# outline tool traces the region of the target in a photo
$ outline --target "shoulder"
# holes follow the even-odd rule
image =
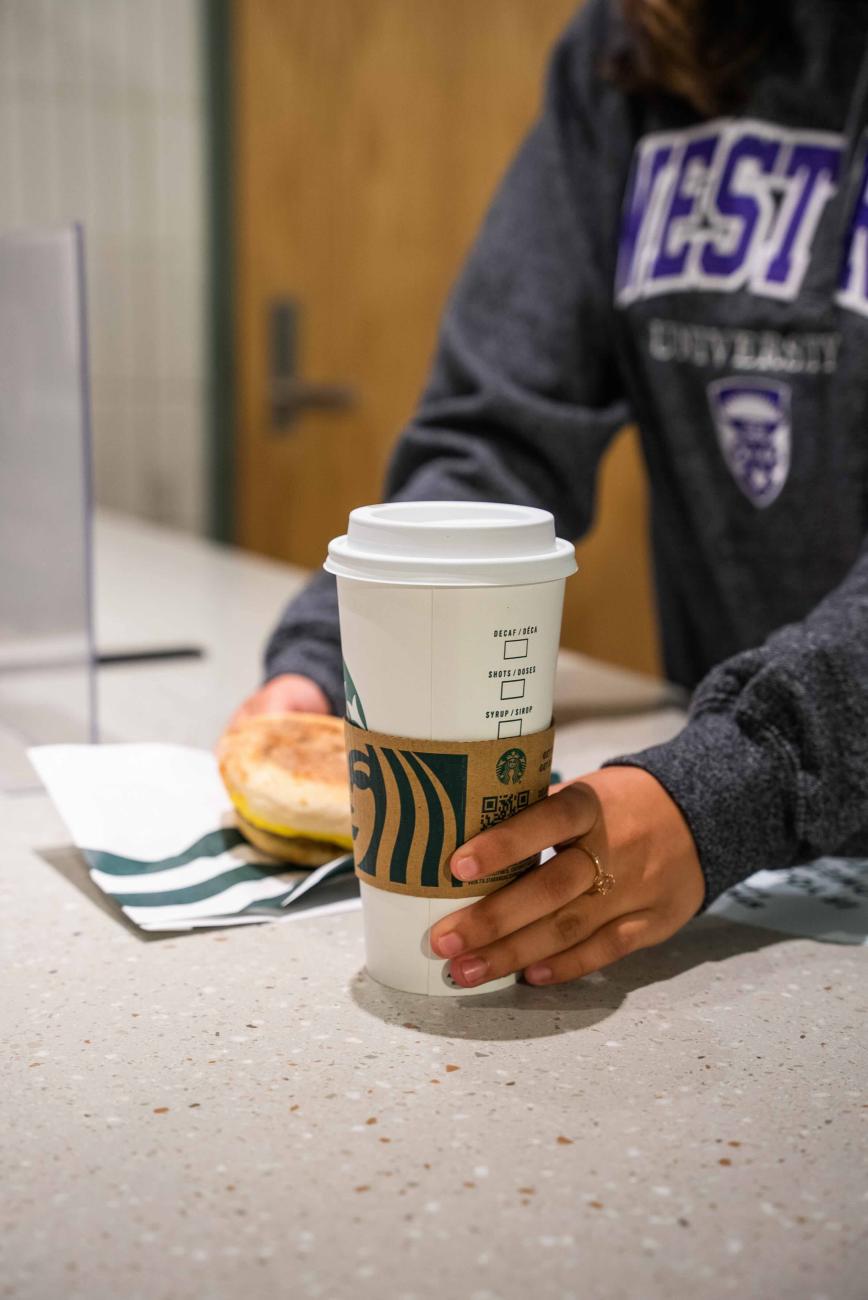
[[[555,47],[553,61],[568,78],[586,86],[589,80],[596,84],[607,84],[606,69],[613,56],[626,42],[628,38],[620,0],[586,0],[578,8],[564,30]]]
[[[620,0],[585,0],[567,25],[553,49],[548,73],[547,98],[549,107],[561,118],[578,115],[588,122],[596,122],[605,133],[625,127],[626,97],[611,74],[615,61],[628,43],[628,32]]]
[[[554,47],[549,66],[545,97],[546,113],[558,123],[560,131],[571,137],[580,136],[591,157],[605,153],[613,184],[620,184],[618,177],[625,171],[637,131],[636,106],[611,74],[616,59],[626,46],[628,34],[620,0],[585,0],[568,24]]]

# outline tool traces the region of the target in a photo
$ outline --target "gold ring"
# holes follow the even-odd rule
[[[614,877],[603,869],[600,860],[594,852],[583,844],[575,844],[578,848],[588,856],[594,865],[595,875],[591,887],[585,892],[589,895],[604,895],[611,891],[616,883]]]

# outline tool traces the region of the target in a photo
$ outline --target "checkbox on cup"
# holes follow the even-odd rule
[[[528,648],[529,642],[527,638],[521,638],[519,639],[509,639],[504,642],[503,658],[506,660],[515,659],[525,659],[528,655]]]

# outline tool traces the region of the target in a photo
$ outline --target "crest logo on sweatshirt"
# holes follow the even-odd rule
[[[708,397],[722,455],[737,485],[756,508],[763,508],[771,504],[780,494],[789,473],[791,452],[790,388],[788,384],[767,380],[749,380],[742,377],[733,377],[713,382],[708,387]]]

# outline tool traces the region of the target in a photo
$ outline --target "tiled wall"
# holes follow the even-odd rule
[[[0,230],[81,220],[85,225],[97,500],[107,505],[198,531],[205,522],[205,310],[206,240],[204,46],[200,0],[0,0]]]

